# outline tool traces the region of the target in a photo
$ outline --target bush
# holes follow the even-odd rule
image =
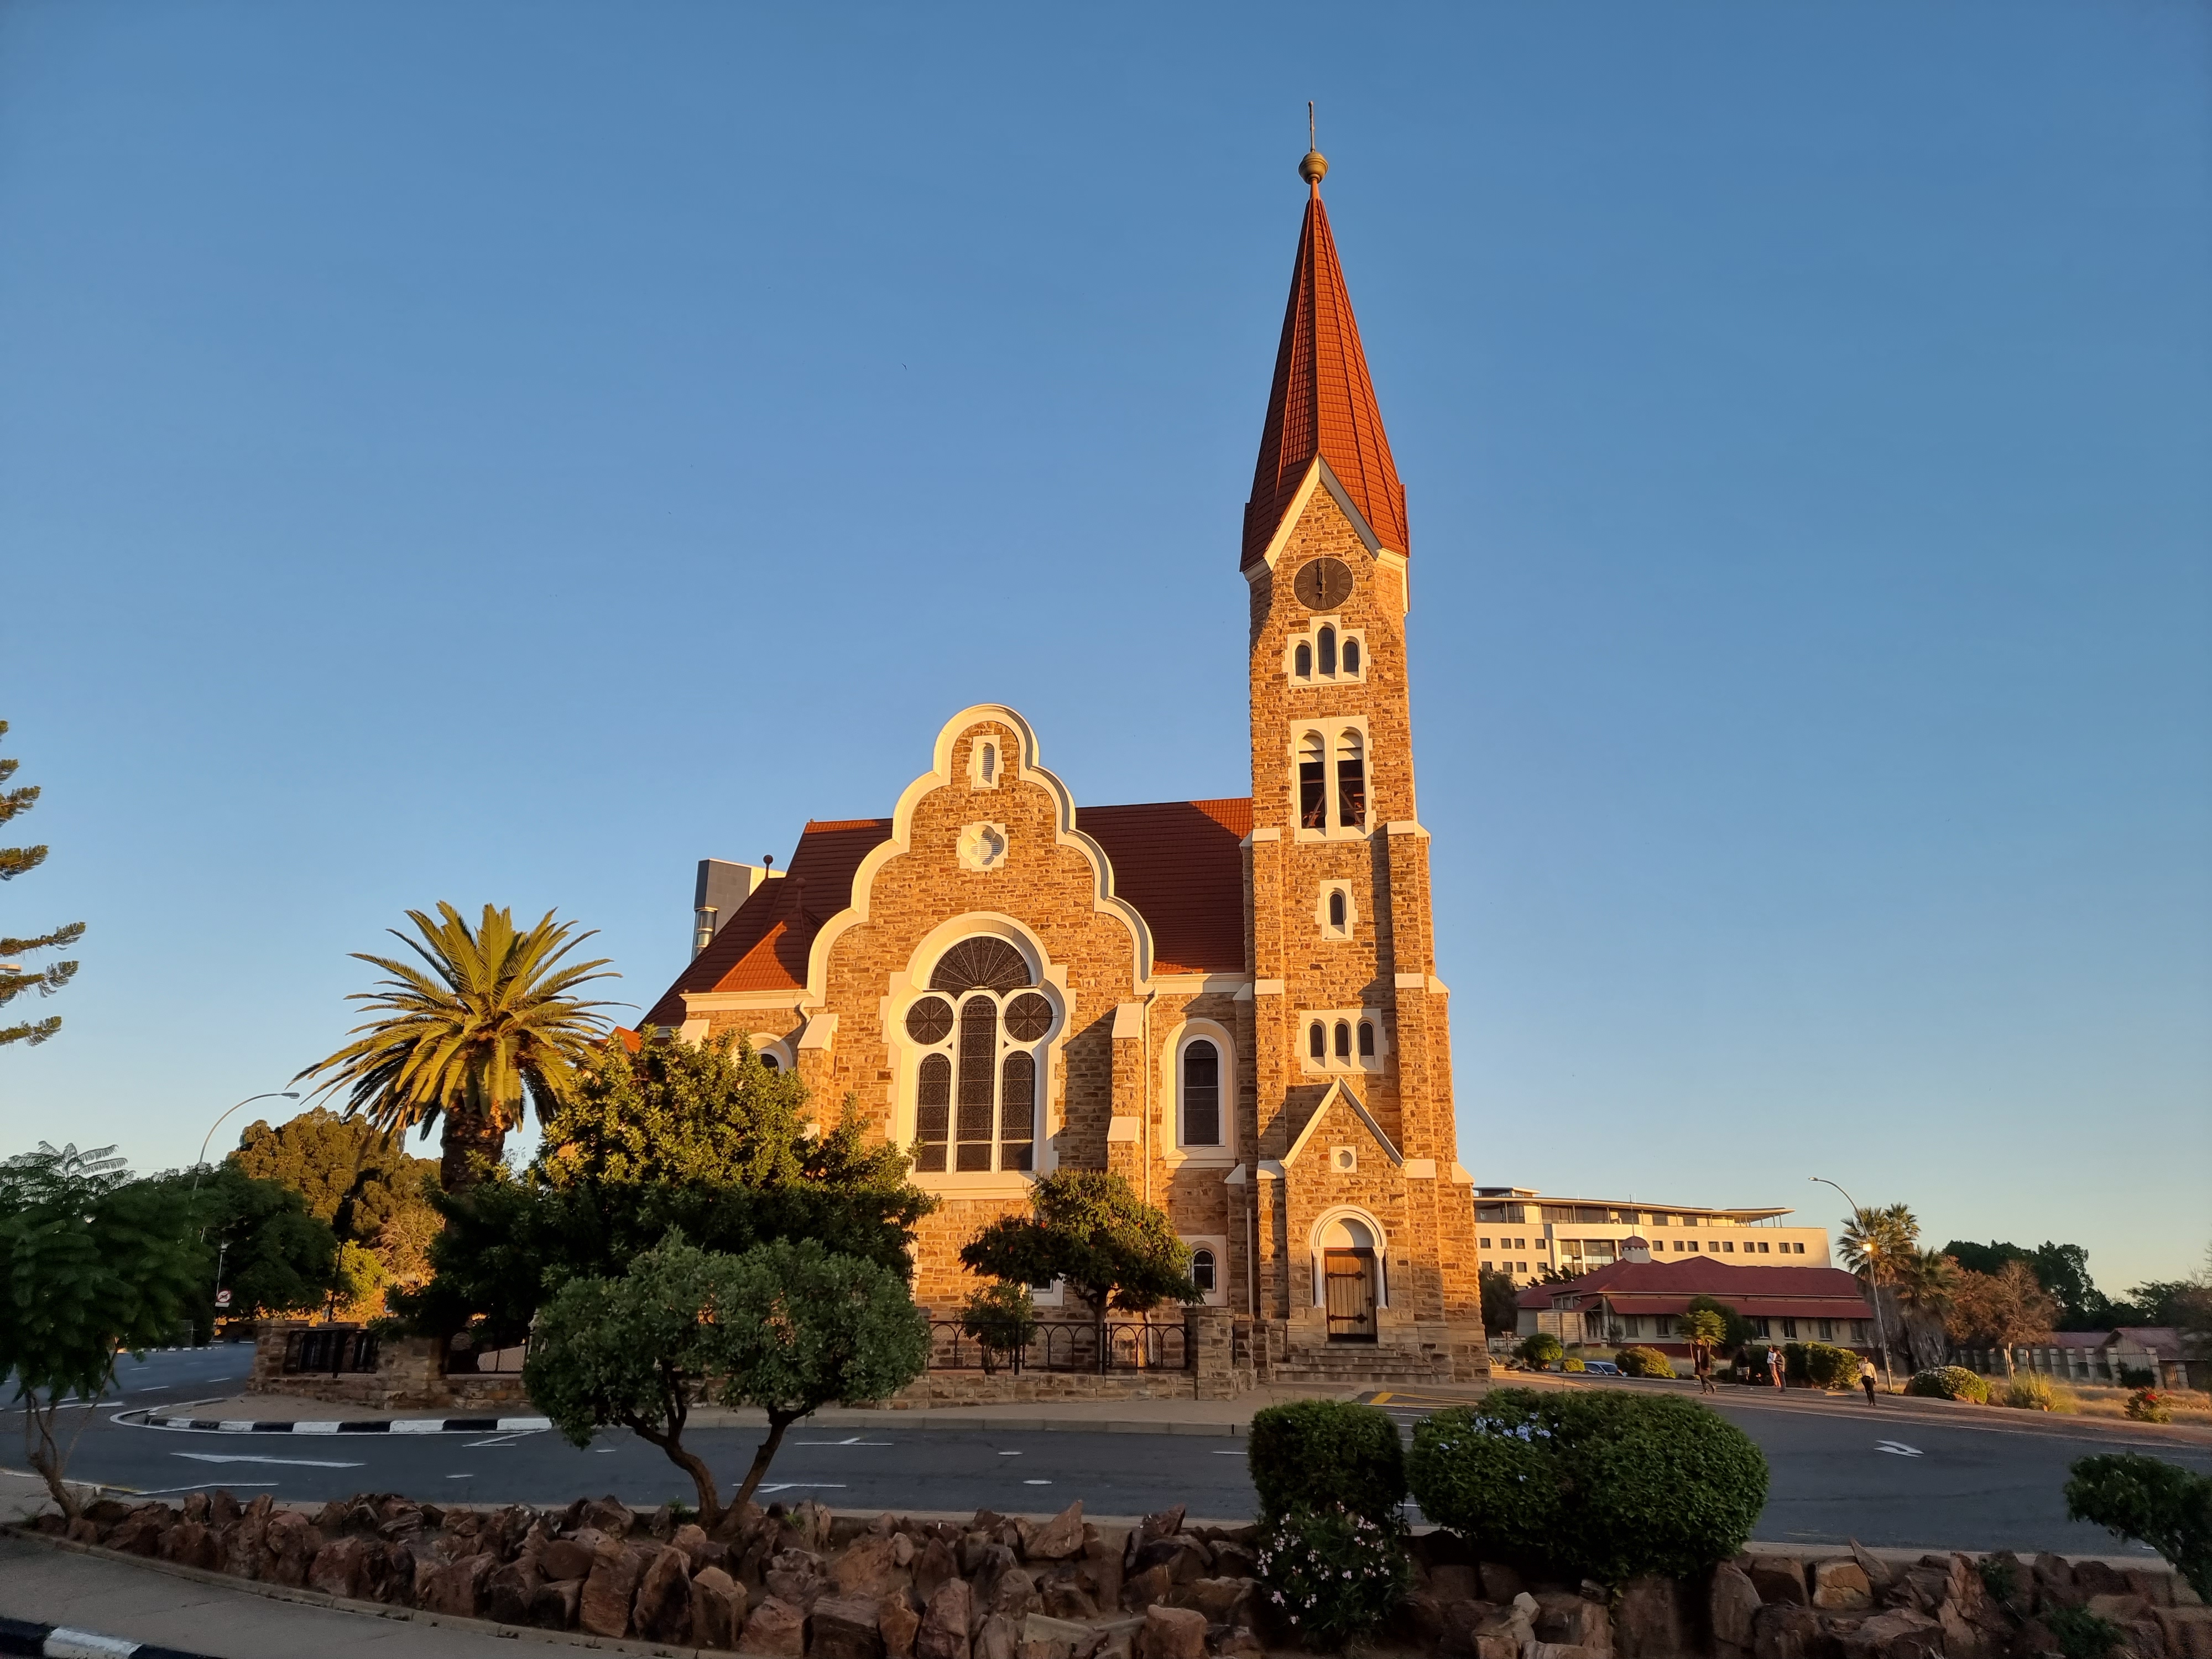
[[[1337,1504],[1373,1522],[1394,1523],[1408,1490],[1404,1455],[1397,1425],[1386,1413],[1372,1406],[1328,1400],[1307,1400],[1265,1408],[1255,1414],[1248,1434],[1248,1465],[1265,1517],[1278,1517],[1295,1510],[1317,1510]]]
[[[1263,1616],[1305,1647],[1334,1650],[1381,1625],[1405,1597],[1412,1572],[1397,1521],[1379,1521],[1334,1503],[1321,1506],[1296,1505],[1262,1528],[1257,1554]]]
[[[1825,1389],[1850,1387],[1856,1379],[1858,1357],[1848,1350],[1816,1341],[1804,1345],[1802,1367],[1806,1381],[1812,1386]]]
[[[1616,1356],[1616,1361],[1624,1375],[1644,1377],[1672,1378],[1676,1375],[1667,1356],[1656,1349],[1646,1346],[1634,1346],[1621,1349]]]
[[[1548,1394],[1509,1389],[1492,1392],[1479,1405],[1438,1413],[1417,1425],[1409,1466],[1412,1489],[1427,1518],[1462,1536],[1482,1559],[1486,1551],[1614,1584],[1649,1572],[1689,1577],[1735,1553],[1749,1536],[1765,1501],[1769,1477],[1765,1459],[1748,1436],[1688,1398],[1604,1391]]]
[[[2045,1616],[2045,1621],[2057,1642],[2063,1659],[2106,1659],[2119,1647],[2125,1633],[2119,1626],[2081,1607],[2063,1607],[2053,1610]]]
[[[1941,1366],[1915,1373],[1906,1385],[1905,1394],[1915,1396],[1968,1401],[1978,1404],[1989,1403],[1990,1388],[1986,1379],[1960,1366]]]
[[[2136,1420],[2154,1423],[2167,1423],[2172,1420],[2172,1407],[2166,1398],[2154,1388],[2146,1386],[2136,1389],[2130,1395],[2125,1405],[2126,1416]]]
[[[2002,1395],[2002,1403],[2009,1407],[2051,1412],[2072,1412],[2076,1403],[2072,1393],[2056,1385],[2047,1377],[2033,1371],[2018,1374],[2007,1386]]]
[[[2212,1601],[2212,1475],[2197,1474],[2162,1460],[2135,1453],[2087,1456],[2071,1464],[2065,1492],[2068,1517],[2103,1526],[2120,1537],[2147,1543],[2171,1563],[2204,1601]]]
[[[1030,1344],[1039,1325],[1027,1286],[998,1282],[974,1291],[961,1306],[960,1321],[963,1333],[980,1344],[987,1372],[993,1368],[994,1356],[1009,1356]]]
[[[1563,1371],[1580,1373],[1586,1370],[1585,1361],[1579,1356],[1573,1356],[1564,1360],[1562,1366]]]
[[[1538,1332],[1528,1336],[1519,1345],[1518,1352],[1522,1360],[1540,1368],[1559,1362],[1564,1355],[1564,1349],[1558,1338],[1550,1333]]]

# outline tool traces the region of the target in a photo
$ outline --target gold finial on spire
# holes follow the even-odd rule
[[[1310,149],[1302,159],[1298,167],[1299,176],[1308,183],[1314,195],[1317,197],[1319,183],[1328,172],[1328,165],[1327,160],[1317,149],[1315,131],[1315,105],[1309,100],[1309,127]]]

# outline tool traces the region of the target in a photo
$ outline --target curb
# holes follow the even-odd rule
[[[174,1431],[235,1434],[287,1433],[312,1435],[369,1434],[423,1435],[447,1433],[534,1432],[551,1428],[550,1419],[540,1417],[507,1418],[400,1419],[362,1420],[274,1420],[204,1419],[154,1416],[143,1410],[117,1413],[113,1421],[127,1425]]]
[[[0,1654],[40,1656],[50,1659],[207,1659],[210,1656],[71,1628],[0,1617]]]

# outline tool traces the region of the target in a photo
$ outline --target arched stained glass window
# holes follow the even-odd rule
[[[1032,1167],[1035,1127],[1036,1062],[1030,1054],[1016,1051],[1004,1060],[1000,1107],[1001,1121],[1000,1170],[1028,1172]]]
[[[1182,1051],[1182,1144],[1187,1146],[1217,1146],[1221,1144],[1220,1083],[1220,1056],[1214,1042],[1200,1038],[1187,1044]]]
[[[945,1170],[952,1071],[950,1059],[942,1054],[925,1056],[919,1069],[917,1094],[915,1168],[919,1171],[942,1172]]]
[[[976,988],[1003,992],[1019,989],[1034,983],[1028,962],[1019,951],[1004,939],[986,935],[969,938],[953,945],[939,961],[930,980],[931,988],[954,994]]]
[[[1325,625],[1319,629],[1317,639],[1318,647],[1319,672],[1325,676],[1334,676],[1337,671],[1337,634],[1333,627]]]
[[[1346,1022],[1338,1021],[1334,1027],[1334,1053],[1338,1059],[1349,1059],[1351,1054],[1350,1030]]]
[[[1310,678],[1313,671],[1313,657],[1310,644],[1301,642],[1296,646],[1294,653],[1294,675],[1299,678]]]
[[[958,1078],[955,1169],[963,1172],[988,1171],[992,1164],[998,1016],[997,1006],[990,997],[971,996],[961,1006],[958,1047]]]
[[[1309,1052],[1310,1059],[1318,1061],[1327,1059],[1326,1036],[1323,1025],[1318,1020],[1310,1024],[1309,1030]]]
[[[1363,1020],[1358,1025],[1358,1048],[1359,1056],[1364,1059],[1372,1059],[1377,1051],[1373,1022]]]

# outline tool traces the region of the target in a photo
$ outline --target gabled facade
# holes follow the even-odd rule
[[[945,1310],[967,1293],[957,1249],[988,1218],[1023,1206],[1033,1176],[1058,1165],[1114,1169],[1172,1218],[1214,1303],[1260,1322],[1261,1365],[1444,1378],[1485,1370],[1470,1180],[1456,1158],[1446,991],[1434,974],[1425,831],[1416,811],[1406,644],[1408,553],[1405,506],[1318,187],[1326,164],[1315,154],[1300,167],[1310,187],[1239,558],[1248,592],[1251,793],[1244,799],[1085,807],[1042,763],[1036,734],[1012,708],[984,704],[955,714],[888,817],[809,824],[785,872],[745,875],[734,915],[702,917],[700,951],[647,1018],[690,1036],[737,1030],[830,1104],[850,1096],[876,1132],[913,1152],[916,1181],[945,1200],[921,1236],[916,1295]]]

